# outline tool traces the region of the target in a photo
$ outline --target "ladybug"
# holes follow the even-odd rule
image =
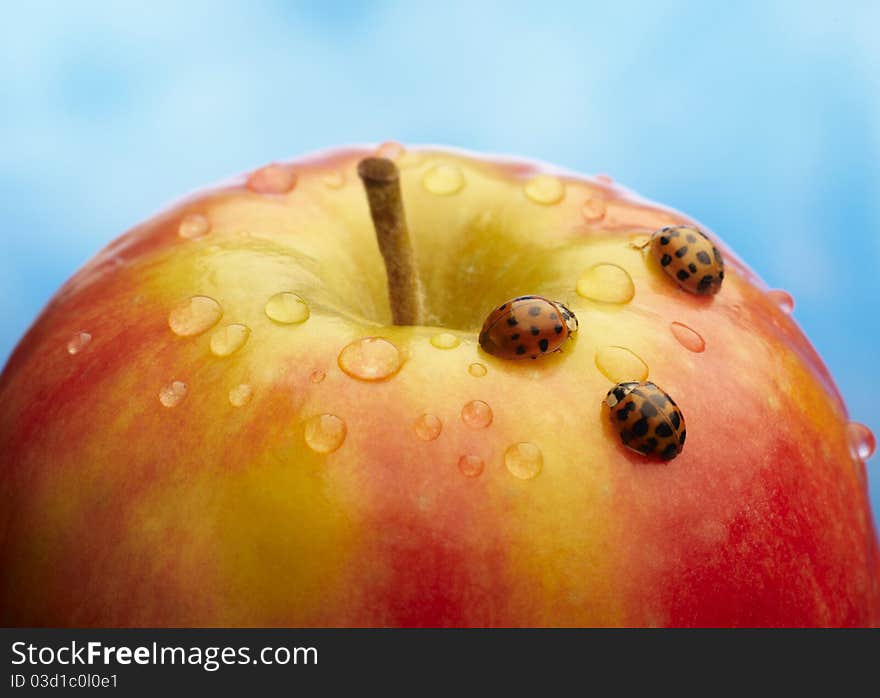
[[[643,455],[653,455],[665,460],[672,460],[682,451],[686,438],[686,429],[683,415],[673,399],[664,391],[652,382],[622,382],[614,386],[607,394],[604,400],[612,424],[626,447]]]
[[[654,232],[649,241],[651,253],[665,273],[671,277],[683,290],[699,295],[713,295],[719,291],[724,277],[724,263],[721,254],[708,237],[697,228],[689,226],[673,226],[662,228]]]
[[[479,343],[482,349],[493,356],[506,359],[536,358],[550,352],[560,351],[563,344],[578,328],[578,322],[574,314],[564,305],[540,296],[532,295],[517,297],[499,306],[490,313],[485,321],[479,337]]]

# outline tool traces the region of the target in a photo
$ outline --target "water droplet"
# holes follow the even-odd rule
[[[180,222],[178,229],[178,234],[181,238],[190,239],[197,239],[206,236],[211,228],[211,224],[208,218],[201,214],[187,214]]]
[[[591,197],[584,202],[581,209],[584,219],[589,222],[596,222],[604,218],[606,211],[606,203],[604,198],[598,197]]]
[[[848,441],[851,453],[854,459],[861,461],[865,461],[871,458],[875,452],[876,444],[875,438],[871,430],[866,425],[855,422],[849,422],[846,428]]]
[[[632,278],[626,270],[616,264],[600,263],[586,270],[578,280],[576,288],[578,295],[591,300],[608,303],[623,304],[628,302],[634,297],[634,284]]]
[[[82,351],[90,342],[92,338],[91,334],[87,332],[78,332],[67,343],[66,347],[69,354],[74,355]]]
[[[705,351],[705,340],[699,333],[690,327],[680,322],[672,322],[670,325],[671,332],[676,339],[683,347],[692,352],[699,353]]]
[[[527,480],[536,477],[541,471],[543,467],[543,455],[540,449],[532,443],[526,442],[522,442],[511,445],[506,451],[504,457],[505,465],[512,475],[520,479]]]
[[[380,337],[368,337],[356,340],[342,349],[338,357],[338,364],[345,373],[357,379],[368,381],[377,381],[389,378],[399,370],[403,362],[403,358],[398,348],[388,340]]]
[[[310,315],[309,307],[305,300],[293,292],[279,292],[270,297],[265,306],[265,313],[272,320],[281,324],[295,324],[304,322]]]
[[[404,146],[398,142],[394,141],[386,141],[379,145],[376,151],[376,156],[386,158],[392,160],[397,160],[407,152]]]
[[[595,364],[605,377],[613,383],[628,381],[645,381],[648,376],[648,366],[641,358],[629,349],[618,346],[606,346],[597,351],[595,357]]]
[[[463,173],[457,165],[443,164],[438,164],[428,170],[423,177],[422,183],[425,189],[431,193],[438,195],[451,195],[457,192],[463,187],[465,182]]]
[[[455,334],[444,332],[431,337],[430,342],[434,347],[441,349],[451,349],[460,345],[460,339]]]
[[[322,454],[328,454],[338,449],[346,438],[347,428],[345,422],[337,416],[332,414],[321,414],[309,418],[304,424],[304,437],[307,445],[316,452]]]
[[[524,190],[527,197],[534,202],[545,205],[550,205],[555,204],[562,200],[565,194],[565,184],[558,178],[554,176],[546,174],[541,174],[534,177],[525,184]]]
[[[630,237],[630,248],[639,252],[643,251],[650,241],[652,236],[651,234],[637,234]]]
[[[322,382],[326,376],[326,372],[322,369],[316,369],[311,372],[310,377],[311,382],[316,384]]]
[[[322,175],[321,180],[326,187],[333,189],[339,189],[345,184],[345,178],[342,171],[333,171]]]
[[[793,297],[786,291],[779,289],[774,289],[767,292],[767,297],[771,299],[785,314],[790,314],[793,312],[795,303]]]
[[[438,417],[432,414],[426,413],[419,416],[413,424],[413,429],[419,439],[426,441],[431,441],[439,437],[442,429],[442,422]]]
[[[233,407],[241,407],[247,405],[251,400],[253,396],[253,388],[248,384],[240,384],[229,390],[229,401]]]
[[[208,330],[218,322],[222,315],[222,309],[219,303],[209,296],[193,296],[174,307],[169,313],[168,324],[173,333],[183,337],[189,337],[198,335]]]
[[[187,384],[181,381],[176,380],[160,388],[158,396],[161,404],[166,407],[173,407],[177,405],[183,400],[187,393]]]
[[[468,366],[468,371],[471,376],[478,377],[484,377],[487,373],[487,368],[484,364],[480,363],[473,363]]]
[[[493,413],[490,407],[486,402],[479,400],[473,400],[464,405],[461,411],[461,419],[469,427],[476,429],[488,427],[492,423],[493,417]]]
[[[465,454],[460,457],[458,463],[458,467],[460,471],[464,476],[474,478],[481,475],[485,466],[483,459],[475,455],[469,454]]]
[[[296,184],[297,178],[295,174],[285,166],[278,164],[270,164],[251,173],[247,180],[247,188],[254,192],[264,194],[283,194],[292,190]]]
[[[241,348],[247,341],[250,335],[250,328],[242,324],[231,324],[215,330],[210,339],[210,349],[213,354],[219,357],[229,356]]]

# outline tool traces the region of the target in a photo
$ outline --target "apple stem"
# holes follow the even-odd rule
[[[423,313],[421,286],[405,216],[399,178],[399,171],[393,161],[379,157],[368,157],[359,162],[358,171],[365,188],[379,248],[385,264],[393,323],[397,325],[414,325],[421,324]]]

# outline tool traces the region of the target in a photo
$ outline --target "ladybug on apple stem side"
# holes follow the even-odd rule
[[[479,344],[484,351],[499,358],[508,359],[537,358],[548,353],[560,351],[562,346],[578,328],[578,322],[574,314],[564,304],[536,295],[517,297],[502,304],[489,314],[480,333]]]

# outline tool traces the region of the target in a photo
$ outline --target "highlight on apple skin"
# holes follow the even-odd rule
[[[14,351],[0,380],[0,625],[17,626],[852,626],[880,624],[880,559],[868,501],[864,463],[874,448],[869,430],[851,421],[829,373],[790,315],[791,297],[769,289],[711,231],[679,212],[645,201],[605,178],[591,178],[520,160],[388,144],[328,151],[285,164],[274,164],[180,202],[114,241],[61,288]],[[393,325],[389,285],[357,163],[374,154],[396,162],[419,290],[419,325]],[[505,300],[531,294],[555,300],[576,315],[580,327],[559,350],[533,360],[510,361],[481,351],[477,337],[488,314]],[[687,443],[673,461],[652,460],[623,446],[602,400],[617,383],[649,381],[673,397],[687,421]],[[724,284],[715,295],[697,295],[676,286],[645,248],[655,230],[690,225],[706,233],[724,256]]]

